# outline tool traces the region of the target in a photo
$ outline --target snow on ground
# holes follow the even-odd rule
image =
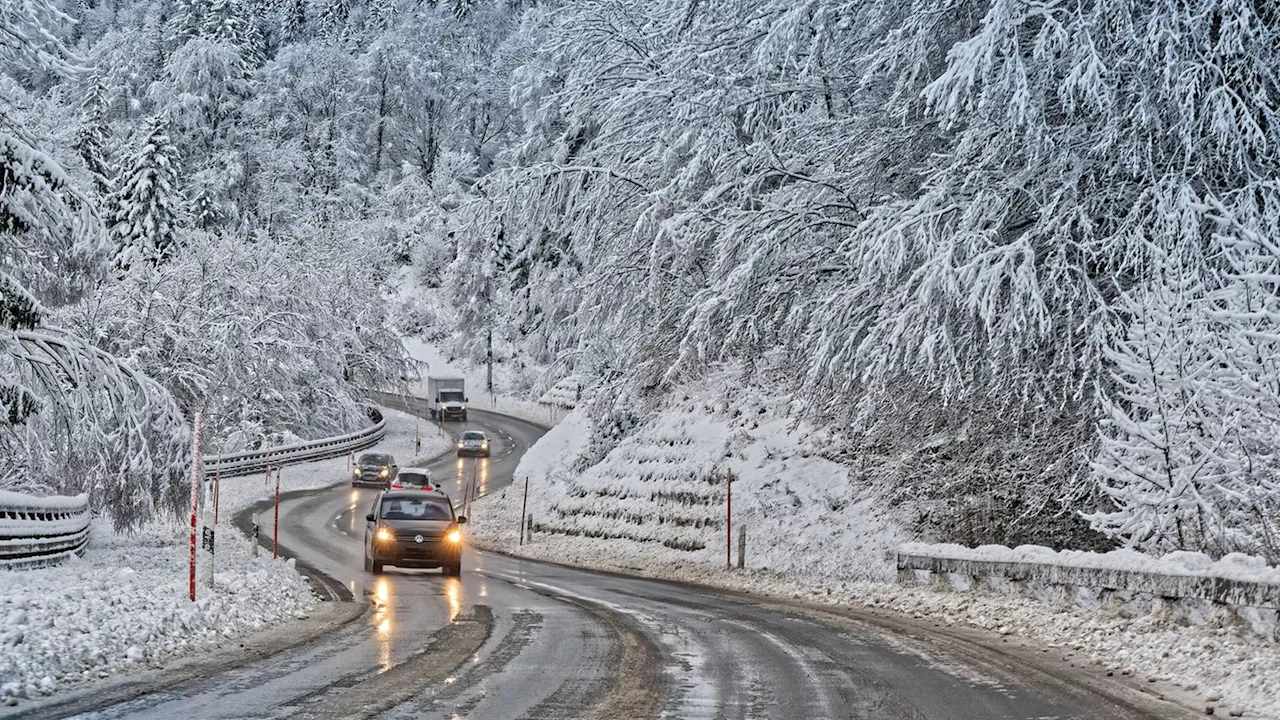
[[[1049,604],[1024,597],[896,586],[887,553],[909,538],[864,488],[854,487],[843,467],[818,455],[829,439],[821,432],[760,410],[760,398],[721,401],[722,393],[690,391],[676,394],[664,410],[633,432],[598,463],[585,468],[591,424],[576,410],[545,435],[522,459],[514,486],[480,500],[472,509],[471,537],[475,545],[534,558],[814,602],[888,609],[941,624],[978,628],[1056,654],[1073,663],[1093,665],[1198,698],[1221,714],[1280,719],[1280,646],[1260,640],[1257,627],[1267,627],[1267,617],[1251,624],[1224,610],[1191,612],[1171,606],[1132,618],[1112,607]],[[733,486],[734,522],[748,527],[747,570],[726,570],[722,471],[731,467],[740,478]],[[528,510],[537,526],[530,542],[518,545],[524,476],[529,478]],[[1185,557],[1169,561],[1189,567]]]
[[[195,604],[188,600],[188,528],[175,521],[155,523],[131,535],[116,534],[108,522],[94,521],[88,554],[52,568],[0,572],[0,699],[7,704],[134,668],[157,665],[181,656],[213,650],[242,634],[306,615],[318,600],[289,561],[250,556],[247,543],[219,542],[214,590],[200,586]]]
[[[116,534],[108,522],[94,521],[86,555],[50,569],[0,571],[0,700],[11,704],[20,698],[44,695],[73,684],[213,650],[243,634],[306,615],[318,600],[290,561],[250,556],[250,543],[230,526],[235,512],[275,493],[274,476],[268,484],[262,475],[221,479],[214,591],[201,584],[195,605],[188,601],[189,526],[179,521],[157,522],[132,535]],[[454,447],[452,437],[437,435],[434,426],[401,412],[383,409],[388,429],[386,438],[373,450],[395,454],[402,467],[423,464]],[[346,457],[281,468],[281,491],[313,488],[350,481]],[[414,457],[415,426],[423,432],[421,453]]]

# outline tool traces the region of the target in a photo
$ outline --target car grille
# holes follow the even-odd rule
[[[423,544],[434,543],[438,543],[443,539],[443,535],[430,535],[425,533],[413,532],[396,532],[395,537],[396,541],[407,543],[411,545],[417,545],[416,538],[420,534],[423,538]]]

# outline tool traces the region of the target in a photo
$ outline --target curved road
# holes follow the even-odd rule
[[[346,587],[372,610],[354,623],[274,656],[97,711],[87,717],[112,718],[581,718],[1001,718],[1166,718],[1192,715],[1141,692],[1033,652],[987,647],[990,640],[891,615],[813,608],[691,586],[578,570],[467,549],[462,578],[445,578],[436,571],[390,570],[378,577],[362,571],[363,517],[376,491],[335,487],[282,502],[281,543]],[[509,484],[520,455],[543,432],[536,425],[499,415],[474,411],[469,426],[485,429],[497,442],[490,460],[441,459],[430,467],[456,499],[465,476],[475,472],[482,494]]]

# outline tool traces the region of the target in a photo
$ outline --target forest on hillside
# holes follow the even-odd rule
[[[958,540],[1259,552],[1280,557],[1280,324],[1280,116],[1280,9],[1265,0],[903,0],[568,0],[542,3],[495,0],[29,0],[3,13],[5,195],[4,276],[7,300],[29,297],[38,321],[10,312],[7,452],[23,458],[24,477],[48,464],[51,431],[78,437],[97,414],[38,412],[25,399],[51,397],[32,376],[28,332],[54,325],[83,358],[100,352],[143,376],[151,413],[140,426],[95,425],[171,464],[173,449],[144,439],[202,404],[229,445],[331,430],[359,421],[353,386],[392,380],[403,370],[392,327],[422,329],[478,359],[484,338],[458,329],[493,328],[501,347],[544,368],[549,382],[571,373],[592,379],[600,433],[621,414],[645,415],[671,389],[728,366],[803,419],[841,429],[846,443],[831,452],[914,514],[920,532]],[[381,289],[405,263],[446,302],[389,314]]]

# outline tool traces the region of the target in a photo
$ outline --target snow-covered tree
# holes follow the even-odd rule
[[[114,259],[117,269],[126,272],[136,266],[157,266],[166,262],[175,251],[176,233],[180,203],[178,180],[178,152],[171,143],[163,120],[157,116],[147,122],[137,148],[122,168],[117,190],[112,198],[111,232],[115,245]]]
[[[1114,389],[1102,404],[1107,414],[1094,470],[1115,510],[1092,515],[1094,527],[1146,549],[1164,553],[1174,549],[1221,550],[1218,540],[1228,460],[1224,454],[1225,434],[1230,420],[1217,391],[1223,383],[1226,357],[1216,340],[1207,295],[1195,269],[1163,263],[1165,272],[1125,297],[1123,336],[1107,349]]]
[[[96,74],[82,105],[83,111],[82,123],[76,138],[76,150],[93,180],[94,189],[98,197],[103,200],[109,197],[114,187],[115,171],[112,160],[105,117],[105,88]]]
[[[5,460],[0,483],[10,488],[71,493],[88,492],[96,507],[109,511],[118,526],[131,526],[158,511],[174,511],[181,502],[181,483],[188,461],[185,426],[169,395],[153,381],[111,355],[66,332],[47,325],[48,311],[28,289],[24,280],[38,282],[42,274],[91,277],[99,270],[104,248],[102,226],[87,198],[71,186],[62,168],[5,115],[0,115],[0,400],[4,405],[0,420],[7,426],[0,447]],[[65,76],[76,72],[76,61],[51,29],[66,18],[45,0],[29,0],[0,14],[0,68],[48,71]]]

